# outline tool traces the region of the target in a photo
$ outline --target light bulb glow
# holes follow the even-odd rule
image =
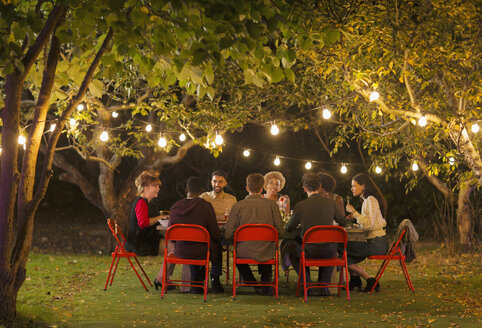
[[[166,147],[167,145],[167,141],[165,137],[161,136],[158,141],[158,145],[162,148]]]
[[[327,120],[328,119],[330,119],[332,115],[330,110],[325,108],[322,113],[323,118]]]
[[[54,132],[55,128],[56,128],[56,124],[54,123],[53,122],[50,126],[50,132]]]
[[[118,116],[118,112],[114,111],[113,111],[111,115],[112,115],[113,118],[117,118]]]
[[[179,137],[180,142],[181,141],[185,141],[186,140],[186,136],[183,132]]]
[[[474,133],[478,133],[480,129],[479,125],[476,123],[474,123],[471,127],[471,131]]]
[[[106,142],[109,138],[108,132],[107,131],[103,131],[100,135],[99,137],[102,142]]]
[[[272,135],[277,135],[279,133],[279,129],[276,124],[272,124],[270,131]]]
[[[151,132],[152,130],[152,125],[150,124],[148,124],[145,128],[147,132]]]
[[[419,168],[418,164],[415,162],[412,164],[412,169],[413,171],[417,171]]]
[[[224,141],[222,136],[218,134],[216,134],[215,139],[215,144],[218,145],[222,145]]]
[[[280,164],[280,158],[277,156],[274,161],[274,165],[279,166]]]
[[[72,117],[69,121],[70,125],[73,127],[75,127],[77,123],[77,121],[73,118]]]
[[[379,93],[377,91],[373,91],[372,93],[371,91],[369,98],[370,102],[374,101],[379,99]]]
[[[2,148],[0,146],[0,156],[2,152]]]
[[[79,104],[77,107],[77,109],[79,112],[84,110],[85,107],[84,104]]]
[[[425,127],[427,123],[427,121],[425,117],[426,116],[421,116],[421,117],[418,122],[419,126],[421,127]]]
[[[346,174],[347,172],[347,168],[345,164],[343,164],[340,170],[340,171],[342,174]]]
[[[243,151],[243,156],[245,157],[249,157],[250,155],[250,151],[246,149],[246,150]]]
[[[312,168],[312,164],[309,160],[305,165],[305,167],[308,171],[309,170]]]
[[[449,159],[449,163],[450,165],[454,165],[455,163],[455,158],[454,157],[450,157]]]
[[[23,145],[26,143],[26,139],[23,135],[19,135],[18,140],[18,144]]]
[[[375,172],[378,174],[380,174],[382,171],[381,167],[377,166],[376,165]]]

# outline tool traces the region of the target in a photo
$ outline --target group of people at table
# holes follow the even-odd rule
[[[286,183],[282,173],[275,171],[262,175],[256,172],[246,177],[246,189],[248,194],[244,200],[239,201],[232,195],[224,191],[228,183],[228,175],[223,171],[217,170],[212,173],[211,183],[213,190],[209,192],[203,192],[203,183],[199,177],[190,177],[186,184],[186,198],[178,201],[170,208],[169,215],[159,215],[159,211],[150,210],[149,202],[158,196],[161,180],[145,170],[135,181],[139,195],[133,203],[127,235],[126,249],[141,255],[157,255],[160,235],[156,227],[161,219],[168,219],[168,226],[176,224],[196,224],[206,228],[211,238],[211,293],[223,293],[224,289],[220,281],[222,273],[222,244],[233,239],[236,229],[245,224],[262,223],[274,226],[281,237],[288,235],[281,243],[282,268],[286,271],[292,265],[298,275],[302,248],[302,239],[305,232],[313,226],[338,224],[345,227],[349,222],[356,223],[366,234],[366,241],[349,241],[347,246],[348,266],[350,274],[349,289],[362,291],[362,277],[366,282],[365,292],[371,290],[376,281],[358,264],[370,255],[384,255],[388,250],[388,242],[385,230],[387,205],[378,187],[367,174],[359,174],[353,177],[351,184],[351,191],[353,196],[362,198],[361,214],[348,202],[345,207],[342,197],[333,193],[337,182],[333,177],[325,173],[305,173],[302,178],[302,187],[308,198],[297,203],[291,212],[289,196],[280,193]],[[272,242],[254,241],[238,243],[237,254],[239,258],[249,258],[259,261],[266,261],[275,257],[275,246]],[[206,258],[206,244],[179,241],[168,245],[168,251],[178,257],[191,259]],[[310,244],[304,249],[308,258],[331,258],[337,256],[337,246],[334,242],[333,243]],[[190,281],[204,281],[205,267],[190,265]],[[243,281],[257,281],[248,264],[236,266]],[[266,282],[272,280],[272,266],[260,264],[258,268],[261,280]],[[319,267],[318,282],[329,282],[333,271],[333,267]],[[254,287],[257,294],[272,295],[272,287]],[[162,285],[162,267],[154,282],[156,289]],[[168,265],[166,276],[167,280],[173,273],[174,265]],[[201,287],[191,287],[190,293],[204,293]],[[321,288],[321,296],[330,296],[328,288]],[[309,270],[306,270],[306,281],[311,282]],[[318,293],[317,289],[308,291],[312,294]],[[374,290],[379,291],[379,283]],[[167,289],[175,289],[170,284]]]

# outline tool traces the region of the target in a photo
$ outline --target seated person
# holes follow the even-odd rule
[[[153,210],[150,211],[150,201],[157,197],[161,183],[159,179],[151,173],[144,171],[134,180],[138,190],[138,196],[133,203],[131,211],[125,246],[126,250],[130,252],[134,252],[138,255],[143,256],[157,256],[159,251],[159,245],[160,235],[156,229],[156,226],[161,216],[156,216]]]
[[[226,239],[233,239],[236,230],[241,226],[245,224],[254,224],[258,223],[267,224],[274,226],[280,235],[284,232],[283,224],[278,206],[275,201],[265,198],[261,194],[264,183],[264,179],[262,175],[257,173],[249,174],[246,180],[246,189],[249,194],[245,199],[234,204],[230,212],[228,221],[225,226],[225,235]],[[275,254],[275,246],[272,242],[260,241],[248,241],[237,244],[237,257],[253,259],[257,261],[266,261],[274,258]],[[249,264],[238,264],[237,267],[243,281],[256,281]],[[261,275],[261,281],[267,282],[271,282],[272,278],[272,266],[259,264],[257,269]],[[272,294],[272,288],[264,287],[263,288],[255,287],[255,291],[260,294],[267,295]]]
[[[293,216],[287,224],[286,230],[289,232],[296,230],[299,224],[301,227],[301,237],[308,230],[314,226],[323,225],[333,225],[334,219],[341,225],[345,224],[344,213],[341,213],[334,200],[324,197],[319,194],[320,186],[320,179],[318,175],[314,173],[305,173],[302,178],[303,189],[308,194],[308,199],[299,202],[295,205]],[[323,243],[321,244],[309,244],[305,246],[306,258],[331,258],[337,256],[337,251],[335,243]],[[302,242],[298,240],[293,240],[288,250],[291,262],[298,275],[300,275],[300,261],[302,250]],[[331,275],[334,267],[320,267],[321,275],[320,282],[327,283],[331,281]],[[328,288],[322,288],[322,296],[330,296]],[[306,269],[306,281],[311,283],[309,268]],[[309,290],[310,294],[314,294],[314,290]]]
[[[190,177],[187,181],[187,198],[178,201],[170,208],[170,215],[169,226],[176,224],[194,224],[202,226],[208,230],[211,238],[211,262],[213,263],[218,260],[222,261],[220,244],[221,236],[212,205],[199,197],[203,189],[200,177]],[[202,243],[185,241],[175,241],[174,253],[176,257],[192,259],[200,259],[205,258],[206,250],[206,244]],[[196,281],[203,281],[205,277],[205,266],[190,265],[191,276],[191,280]],[[212,286],[212,292],[217,293],[225,291],[220,284],[219,275],[215,276],[211,272]],[[203,289],[199,287],[193,287],[190,292],[196,294],[203,293]]]

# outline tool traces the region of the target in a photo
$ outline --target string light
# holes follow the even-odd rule
[[[108,141],[109,137],[109,136],[107,131],[103,131],[100,135],[99,137],[102,142],[104,142]]]
[[[23,144],[23,150],[26,150],[26,144]]]
[[[183,132],[179,137],[179,140],[183,142],[184,141],[186,140],[186,136]]]
[[[249,157],[250,155],[250,150],[247,149],[243,151],[243,156],[245,157]]]
[[[331,114],[332,115],[330,110],[325,108],[322,113],[323,118],[327,120],[331,118]]]
[[[152,130],[152,125],[150,124],[148,124],[145,129],[146,129],[147,132],[151,132]]]
[[[77,106],[77,110],[80,112],[83,111],[85,107],[84,104],[80,104]]]
[[[369,100],[371,102],[379,99],[379,93],[376,91],[374,91],[370,93]]]
[[[474,123],[471,127],[471,131],[474,133],[478,133],[480,128],[479,129],[479,125],[476,123]]]
[[[276,124],[273,123],[271,126],[271,130],[270,131],[272,135],[278,135],[279,133],[279,129]]]
[[[455,163],[455,158],[454,157],[450,157],[449,159],[449,163],[450,165],[454,165]]]
[[[312,164],[309,160],[305,165],[305,167],[308,171],[309,170],[312,168]]]
[[[340,171],[342,174],[346,174],[348,170],[347,169],[346,165],[344,164],[343,164],[340,170]]]
[[[73,118],[72,117],[69,121],[70,125],[73,127],[75,127],[77,123],[77,121]]]
[[[424,115],[422,115],[418,122],[419,126],[421,127],[425,127],[427,123],[427,121]]]
[[[377,166],[375,168],[375,172],[378,174],[380,174],[382,171],[381,167]]]
[[[166,138],[161,135],[158,141],[158,145],[162,148],[166,147],[167,146],[167,142]]]
[[[224,141],[222,136],[220,134],[216,134],[215,139],[215,144],[218,145],[222,145]]]
[[[113,118],[117,118],[118,116],[118,112],[114,111],[113,111],[111,115],[112,115]]]
[[[19,135],[18,140],[18,144],[23,145],[26,143],[26,139],[23,135]]]
[[[2,148],[0,146],[0,156],[2,152]]]
[[[415,162],[412,164],[412,169],[413,171],[417,171],[419,168],[418,164]]]
[[[50,132],[54,132],[55,128],[56,128],[56,124],[54,123],[53,122],[50,126]]]
[[[279,166],[281,162],[280,163],[280,159],[277,155],[274,161],[274,165]]]

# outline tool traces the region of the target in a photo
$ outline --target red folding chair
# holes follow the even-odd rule
[[[275,291],[274,296],[278,299],[278,272],[279,268],[278,239],[278,232],[272,225],[264,224],[246,224],[239,227],[236,231],[234,236],[233,255],[233,299],[236,299],[236,288],[240,286],[254,286],[273,287]],[[247,241],[268,241],[273,242],[273,246],[275,247],[275,256],[273,259],[265,261],[257,261],[253,259],[237,258],[237,242],[246,242]],[[236,280],[236,264],[246,264],[250,265],[267,264],[275,266],[275,271],[274,282],[248,281]]]
[[[137,254],[133,252],[127,252],[124,247],[126,242],[126,240],[119,227],[115,220],[111,219],[108,219],[107,222],[110,229],[117,243],[115,250],[111,255],[112,256],[112,260],[109,271],[105,286],[104,291],[106,290],[110,278],[110,282],[109,286],[112,285],[117,268],[120,258],[125,257],[136,274],[145,290],[148,291],[148,290],[141,277],[132,263],[131,258],[135,259],[138,265],[151,287],[153,286],[147,275],[141,265],[137,257]],[[113,266],[116,261],[113,273],[112,270]]]
[[[338,288],[338,296],[340,296],[341,288],[345,288],[347,295],[347,300],[350,301],[350,295],[348,283],[348,278],[343,283],[343,270],[340,269],[339,283],[333,282],[327,283],[315,282],[307,283],[303,277],[306,277],[306,267],[310,267],[314,266],[318,267],[323,266],[339,266],[344,269],[344,273],[345,277],[348,277],[348,270],[346,246],[347,246],[347,234],[345,230],[338,226],[314,226],[305,232],[303,239],[299,271],[296,296],[298,296],[302,277],[305,302],[307,302],[307,291],[311,288],[327,288],[329,287]],[[328,242],[343,243],[343,251],[342,258],[306,258],[305,250],[306,244],[313,243],[326,243]]]
[[[164,251],[163,272],[161,295],[162,299],[168,285],[180,286],[201,287],[204,291],[204,301],[206,301],[207,291],[208,293],[209,268],[210,246],[210,236],[208,231],[203,227],[199,225],[187,224],[176,224],[171,226],[166,230],[165,239],[166,246]],[[167,255],[167,245],[169,241],[188,241],[206,243],[207,245],[207,251],[205,259],[188,259],[176,257],[174,254]],[[205,266],[205,277],[204,282],[200,281],[184,280],[167,280],[166,268],[168,263],[196,265]]]
[[[368,259],[373,260],[383,260],[383,262],[377,273],[375,279],[377,280],[369,292],[373,292],[385,270],[391,260],[399,260],[399,262],[406,280],[409,289],[414,293],[414,288],[407,269],[405,261],[405,257],[402,253],[400,247],[400,243],[408,228],[404,228],[396,240],[391,246],[387,254],[385,255],[376,255],[368,256]]]

